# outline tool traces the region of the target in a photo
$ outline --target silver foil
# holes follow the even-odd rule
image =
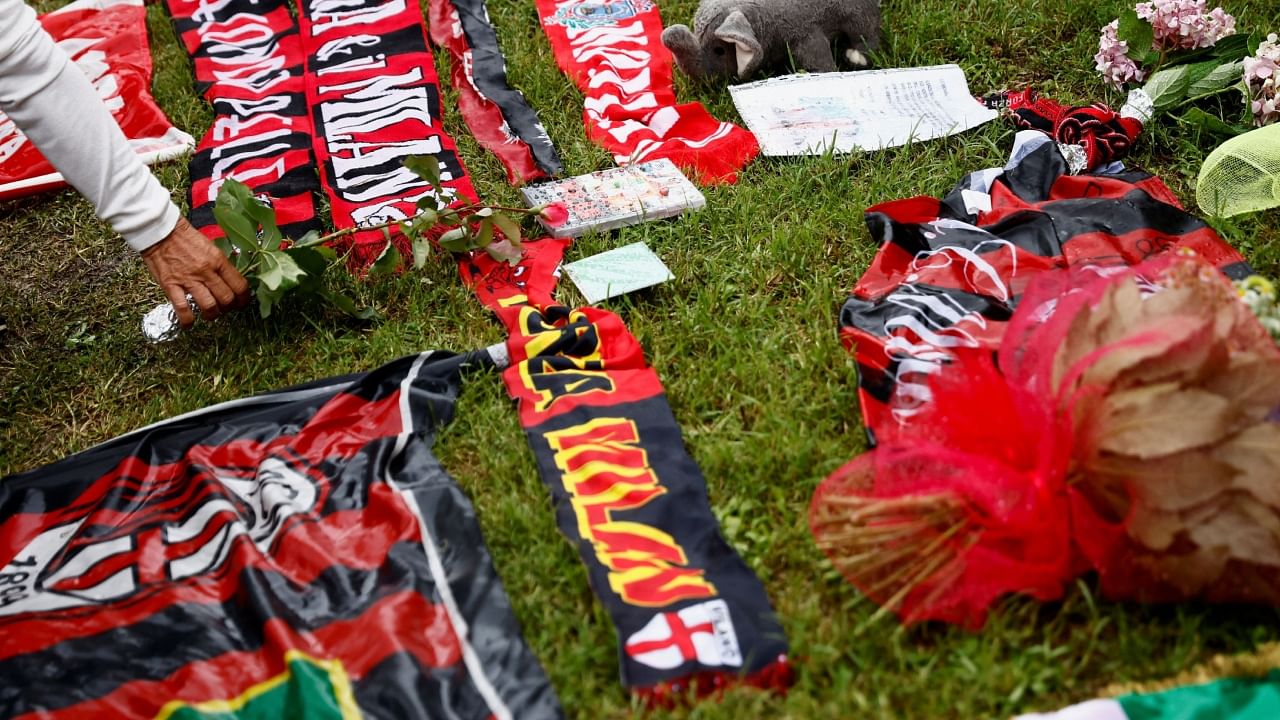
[[[1142,88],[1137,88],[1130,91],[1120,111],[1121,117],[1136,119],[1145,125],[1152,119],[1154,112],[1154,104],[1150,96]]]
[[[1057,146],[1060,152],[1066,161],[1069,174],[1076,175],[1081,173],[1088,169],[1088,158],[1086,150],[1080,145],[1076,144],[1067,144],[1059,143]]]
[[[142,333],[147,340],[152,343],[158,343],[171,341],[177,337],[181,330],[181,325],[171,304],[166,302],[153,308],[143,316],[141,324]],[[198,308],[192,296],[188,295],[186,299],[193,312],[198,313]]]

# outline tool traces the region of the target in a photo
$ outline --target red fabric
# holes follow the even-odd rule
[[[1085,106],[1068,106],[1049,98],[1040,97],[1031,89],[1007,94],[1006,101],[1015,123],[1020,129],[1036,129],[1047,133],[1059,143],[1080,145],[1085,149],[1088,160],[1087,168],[1093,168],[1126,156],[1144,126],[1137,119],[1121,116],[1104,104],[1096,103]]]
[[[859,526],[865,529],[907,528],[878,549],[884,554],[902,553],[903,559],[884,573],[867,572],[864,565],[839,565],[840,553],[828,550],[851,582],[878,603],[888,604],[907,622],[942,620],[974,629],[982,626],[992,602],[1005,593],[1020,592],[1042,600],[1056,599],[1077,575],[1091,569],[1098,571],[1106,597],[1152,601],[1183,599],[1185,594],[1143,570],[1143,549],[1131,545],[1122,522],[1105,518],[1069,480],[1073,458],[1089,452],[1086,436],[1075,434],[1074,419],[1088,401],[1107,388],[1076,384],[1085,372],[1117,350],[1164,341],[1174,327],[1127,337],[1085,356],[1055,382],[1054,365],[1059,350],[1077,318],[1092,311],[1109,287],[1120,281],[1156,290],[1162,277],[1173,272],[1229,283],[1205,258],[1185,253],[1167,253],[1132,267],[1090,265],[1037,274],[1026,289],[999,342],[998,360],[985,348],[954,348],[945,371],[933,374],[927,381],[931,395],[904,424],[887,421],[878,426],[876,449],[852,460],[820,485],[810,509],[810,524],[820,546],[848,530],[849,525],[830,523],[832,502],[842,498],[903,500],[901,511],[882,510]],[[1239,343],[1257,347],[1256,333],[1266,333],[1240,304]],[[939,521],[937,508],[951,508]],[[1233,589],[1231,599],[1246,597]]]
[[[430,186],[402,165],[409,156],[435,155],[441,163],[442,190],[454,196],[454,206],[478,200],[452,139],[442,130],[441,96],[419,5],[371,2],[355,8],[302,0],[298,17],[303,50],[307,55],[306,96],[315,124],[314,150],[322,170],[322,184],[328,195],[334,226],[345,228],[407,218],[417,213],[416,202],[434,192]],[[377,230],[357,232],[344,241],[354,245],[350,262],[357,267],[369,266],[385,247],[387,235]],[[408,241],[398,232],[390,234],[404,256],[409,256]]]
[[[320,182],[311,148],[312,121],[305,105],[303,70],[305,60],[288,0],[238,0],[214,5],[176,0],[165,0],[181,42],[191,58],[196,86],[214,111],[214,119],[190,161],[190,221],[211,239],[224,235],[213,214],[218,192],[228,178],[242,182],[259,197],[268,198],[284,234],[297,238],[309,231],[322,229],[315,205]]]
[[[458,92],[458,109],[476,141],[500,160],[506,170],[509,184],[517,185],[547,177],[535,162],[528,145],[504,130],[505,121],[501,108],[481,94],[475,84],[471,68],[471,49],[463,32],[455,4],[446,0],[431,0],[429,6],[429,24],[431,39],[438,46],[446,49],[451,57],[450,77],[452,85]]]
[[[716,120],[700,103],[676,103],[672,79],[672,57],[660,40],[663,28],[657,5],[651,0],[614,0],[604,3],[575,0],[537,0],[536,8],[558,64],[586,96],[584,118],[589,138],[609,151],[619,165],[667,157],[705,183],[736,181],[736,173],[759,153],[759,144],[750,132],[733,124]]]
[[[138,154],[173,156],[186,151],[189,139],[175,134],[173,127],[150,95],[152,67],[146,31],[145,10],[141,2],[122,0],[108,5],[101,10],[74,5],[40,16],[41,25],[83,69],[96,68],[103,72],[90,78]],[[6,116],[0,113],[0,201],[67,186],[61,177],[35,147]]]

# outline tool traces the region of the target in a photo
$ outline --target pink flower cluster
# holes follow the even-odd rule
[[[1255,125],[1259,127],[1280,121],[1280,96],[1277,91],[1277,76],[1280,72],[1280,38],[1276,33],[1272,33],[1261,43],[1255,56],[1244,59],[1244,78],[1249,87],[1251,104]]]
[[[1236,19],[1219,7],[1206,12],[1206,0],[1153,0],[1133,6],[1138,17],[1149,22],[1153,26],[1154,37],[1151,49],[1165,52],[1210,47],[1222,38],[1235,33]],[[1119,89],[1129,82],[1141,82],[1147,74],[1128,54],[1129,50],[1127,42],[1118,39],[1118,20],[1103,27],[1098,51],[1095,56],[1096,68],[1110,84]]]
[[[1118,39],[1118,19],[1103,27],[1098,50],[1094,57],[1097,71],[1103,75],[1105,80],[1117,89],[1123,89],[1124,85],[1130,82],[1139,82],[1144,79],[1146,73],[1127,55],[1128,43]]]
[[[1205,48],[1213,46],[1218,40],[1235,33],[1235,18],[1219,7],[1205,12],[1206,0],[1153,0],[1135,5],[1135,11],[1139,17],[1150,22],[1154,30],[1154,48],[1168,50]]]

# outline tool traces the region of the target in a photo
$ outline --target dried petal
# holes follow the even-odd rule
[[[1148,504],[1135,503],[1132,510],[1129,521],[1125,528],[1130,538],[1150,550],[1163,551],[1170,547],[1178,533],[1186,529],[1185,520],[1178,512],[1160,510]]]
[[[1110,385],[1123,373],[1148,360],[1161,360],[1151,365],[1156,371],[1149,370],[1142,374],[1152,379],[1181,379],[1182,372],[1197,366],[1203,361],[1197,355],[1203,348],[1210,347],[1205,341],[1210,339],[1211,325],[1206,318],[1192,316],[1177,316],[1161,319],[1160,323],[1148,323],[1146,327],[1134,328],[1132,333],[1122,341],[1111,343],[1084,373],[1081,380],[1086,384]]]
[[[1220,396],[1197,388],[1184,388],[1176,383],[1161,383],[1154,385],[1118,391],[1106,397],[1104,410],[1099,414],[1097,431],[1100,450],[1143,458],[1153,458],[1215,443],[1230,431],[1231,403]]]
[[[1223,370],[1206,378],[1203,387],[1212,393],[1231,400],[1238,417],[1250,424],[1261,421],[1280,405],[1280,363],[1273,359],[1251,354],[1236,354]]]
[[[1233,558],[1260,564],[1280,566],[1280,517],[1272,510],[1247,494],[1233,493],[1226,504],[1209,517],[1187,526],[1187,534],[1191,541],[1201,547],[1226,547]]]
[[[1248,492],[1251,496],[1275,509],[1280,509],[1280,426],[1272,423],[1259,423],[1234,436],[1213,451],[1215,458],[1237,470],[1238,474],[1233,479],[1233,484],[1236,489]]]
[[[1174,586],[1186,597],[1196,596],[1215,585],[1226,569],[1230,557],[1227,549],[1223,547],[1211,547],[1209,548],[1198,548],[1192,552],[1179,554],[1154,554],[1143,556],[1135,564],[1145,567],[1154,579]]]
[[[1160,510],[1173,511],[1188,509],[1206,502],[1231,488],[1236,472],[1234,467],[1207,450],[1192,450],[1171,455],[1149,459],[1140,459],[1127,456],[1106,455],[1093,462],[1087,470],[1097,478],[1090,478],[1089,483],[1110,484],[1121,478],[1129,483],[1134,501]]]

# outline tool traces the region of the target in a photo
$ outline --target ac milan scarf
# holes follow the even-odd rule
[[[526,645],[483,543],[472,505],[430,452],[433,432],[452,415],[462,366],[493,366],[486,352],[462,356],[433,352],[404,358],[371,372],[327,380],[210,407],[137,431],[49,466],[0,480],[0,659],[0,715],[47,718],[283,718],[560,718],[554,691]]]
[[[429,8],[431,38],[436,45],[447,49],[451,56],[451,81],[459,96],[459,110],[476,140],[503,163],[510,183],[515,185],[562,174],[563,164],[543,126],[521,93],[508,85],[504,58],[498,45],[496,33],[490,22],[484,0],[431,0]]]
[[[136,153],[144,163],[151,164],[183,155],[195,144],[193,138],[173,126],[150,96],[152,65],[147,39],[145,9],[141,0],[81,0],[39,17],[41,25],[92,83]],[[12,199],[65,186],[65,180],[8,117],[0,112],[0,200]]]
[[[1060,143],[1079,146],[1084,154],[1082,169],[1097,169],[1102,165],[1119,160],[1127,155],[1143,128],[1143,123],[1140,119],[1119,113],[1100,103],[1084,106],[1068,106],[1049,98],[1039,96],[1032,88],[1021,91],[992,93],[983,100],[988,107],[1007,109],[1014,125],[1021,130],[1036,130],[1046,133]]]
[[[840,312],[841,337],[846,346],[857,351],[862,413],[870,439],[888,423],[906,424],[930,398],[929,378],[946,370],[951,348],[997,348],[1021,292],[1038,273],[1059,268],[1093,264],[1134,264],[1160,254],[1188,247],[1235,279],[1251,273],[1240,255],[1203,222],[1182,210],[1172,192],[1158,178],[1142,172],[1070,175],[1056,145],[1041,132],[1019,132],[1013,160],[1006,166],[969,174],[943,199],[919,197],[883,203],[866,210],[867,225],[881,248]]]
[[[584,118],[589,138],[609,151],[619,165],[666,157],[704,182],[735,182],[737,172],[758,154],[760,146],[749,130],[714,119],[699,102],[677,105],[672,82],[672,56],[659,39],[663,28],[657,5],[651,0],[537,0],[536,6],[560,69],[572,78],[586,96]]]
[[[335,226],[345,228],[408,218],[417,212],[416,202],[433,193],[433,188],[402,164],[409,156],[434,155],[441,161],[442,192],[460,202],[475,202],[476,194],[457,155],[456,147],[441,125],[441,97],[418,3],[405,0],[370,0],[350,3],[339,0],[301,0],[299,18],[303,51],[307,58],[305,90],[315,129],[314,145]],[[373,261],[385,245],[386,235],[375,230],[355,233],[352,264],[364,267]]]
[[[702,694],[736,682],[777,689],[790,683],[786,639],[758,579],[724,540],[708,504],[705,481],[687,450],[656,373],[645,361],[641,347],[616,314],[596,308],[570,310],[551,301],[555,270],[569,241],[546,239],[526,244],[525,259],[515,268],[480,255],[461,268],[481,300],[498,314],[511,335],[507,343],[511,364],[502,374],[509,393],[517,402],[520,420],[554,502],[560,530],[577,545],[595,593],[608,611],[618,633],[621,675],[624,685],[649,703],[666,704],[695,683]]]
[[[191,159],[190,220],[210,238],[223,235],[212,214],[219,187],[228,179],[236,178],[272,205],[285,235],[295,238],[321,227],[316,211],[316,192],[319,188],[314,158],[311,152],[312,128],[307,110],[303,81],[304,58],[287,0],[165,0],[177,33],[193,61],[196,87],[213,108],[216,118]]]

